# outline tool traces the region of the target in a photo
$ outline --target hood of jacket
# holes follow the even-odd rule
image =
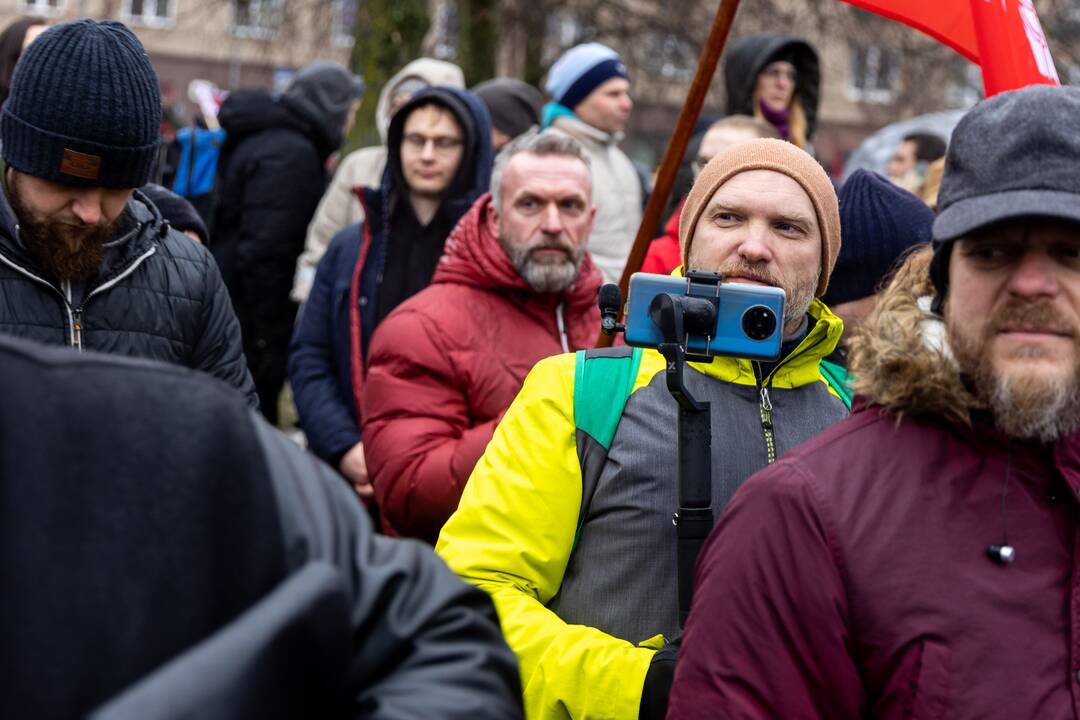
[[[315,61],[301,70],[286,89],[279,101],[291,111],[305,118],[318,129],[323,141],[336,151],[343,144],[345,125],[354,103],[363,96],[363,82],[337,63],[326,61]]]
[[[245,138],[268,129],[283,128],[298,132],[312,141],[323,160],[336,150],[340,142],[342,127],[332,128],[326,118],[319,120],[309,117],[307,112],[281,98],[276,98],[265,90],[243,89],[231,93],[222,105],[218,118],[226,133],[226,139],[222,151],[223,155]]]
[[[380,93],[375,113],[376,124],[380,137],[385,145],[387,138],[387,134],[391,118],[390,114],[391,100],[398,86],[406,80],[417,79],[431,86],[437,85],[462,89],[466,88],[463,70],[455,64],[431,58],[422,57],[410,62],[387,81]]]
[[[486,220],[491,199],[490,193],[485,193],[461,219],[447,239],[443,254],[431,284],[456,283],[484,289],[518,291],[529,294],[535,294],[513,266],[508,256],[493,233]],[[583,257],[575,283],[557,296],[569,306],[594,306],[602,279],[587,250]]]
[[[877,305],[850,343],[850,367],[855,377],[855,392],[861,402],[882,407],[898,418],[908,414],[918,417],[940,417],[955,424],[968,425],[972,422],[972,413],[985,407],[964,384],[946,342],[944,321],[929,309],[935,291],[929,276],[929,263],[933,253],[927,248],[910,255],[881,295]]]
[[[457,120],[464,133],[464,143],[461,163],[443,198],[443,207],[450,203],[449,210],[456,213],[455,219],[460,218],[476,200],[489,189],[493,158],[490,117],[486,107],[476,95],[467,90],[438,86],[421,89],[395,115],[388,129],[387,144],[387,162],[382,184],[384,191],[405,191],[407,187],[401,167],[401,146],[405,121],[412,110],[433,100],[450,111]]]
[[[792,52],[798,77],[796,92],[803,104],[807,122],[807,136],[812,138],[816,125],[816,119],[820,96],[820,65],[817,53],[811,45],[801,38],[779,33],[765,33],[743,37],[731,44],[724,61],[724,75],[728,95],[727,108],[728,114],[754,115],[752,96],[758,74],[777,55],[784,52]]]

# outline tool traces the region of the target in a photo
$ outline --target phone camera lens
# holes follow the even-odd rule
[[[744,334],[749,338],[756,341],[763,341],[772,336],[777,327],[777,318],[773,310],[765,306],[757,305],[749,308],[743,313],[741,324]]]

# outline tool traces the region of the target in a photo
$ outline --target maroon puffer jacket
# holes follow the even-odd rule
[[[1080,535],[1080,434],[1049,447],[1008,441],[982,425],[972,433],[906,419],[898,428],[894,417],[872,408],[839,423],[748,480],[734,498],[699,559],[694,603],[677,668],[668,718],[895,720],[931,718],[1076,718],[1080,707]],[[1017,560],[1004,567],[986,556],[987,546],[1002,541],[1005,523]]]
[[[1050,444],[1007,438],[995,430],[936,342],[942,324],[915,302],[933,292],[924,270],[913,276],[914,288],[890,286],[863,330],[868,340],[855,349],[857,388],[871,406],[858,411],[749,479],[732,500],[698,560],[694,600],[675,677],[668,718],[773,718],[851,720],[1077,718],[1080,710],[1080,431]],[[1001,543],[1006,536],[1016,552],[1014,564],[1000,564],[987,555],[988,546]]]
[[[399,306],[376,330],[370,348],[364,398],[363,431],[366,458],[387,532],[421,538],[433,544],[444,522],[455,510],[466,481],[493,434],[495,426],[518,393],[529,370],[540,360],[563,351],[592,348],[599,332],[599,313],[595,299],[602,279],[587,252],[574,286],[560,295],[536,295],[519,275],[485,222],[490,195],[485,195],[469,210],[450,235],[431,286]]]

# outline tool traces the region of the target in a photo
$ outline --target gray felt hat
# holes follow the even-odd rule
[[[932,230],[935,252],[930,275],[938,292],[937,307],[945,296],[952,241],[985,226],[1017,217],[1052,217],[1080,223],[1080,87],[1062,87],[1039,85],[1000,94],[981,102],[963,117],[953,132],[948,149],[938,202],[939,213]]]
[[[1048,216],[1080,221],[1080,87],[1053,87],[1039,85],[997,95],[977,105],[959,123],[952,135],[938,201],[939,214],[932,227],[935,242],[953,240],[985,225],[1020,216]]]

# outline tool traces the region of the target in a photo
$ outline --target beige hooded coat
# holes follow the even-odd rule
[[[601,271],[605,282],[618,282],[633,244],[642,215],[642,183],[633,163],[618,146],[622,138],[622,133],[613,135],[591,126],[574,117],[560,116],[550,126],[580,142],[589,158],[592,177],[592,199],[597,211],[588,247],[594,261]]]

